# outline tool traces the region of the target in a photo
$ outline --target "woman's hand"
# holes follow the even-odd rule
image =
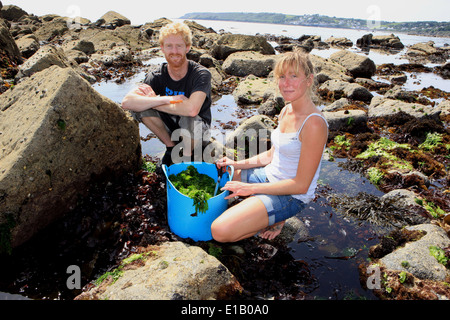
[[[228,181],[225,186],[221,188],[222,191],[226,191],[224,190],[230,191],[230,195],[224,198],[225,199],[229,199],[234,197],[243,196],[249,196],[253,194],[254,194],[254,189],[252,184],[240,182],[238,181]]]
[[[236,163],[237,162],[227,157],[223,157],[223,158],[216,161],[216,165],[218,169],[220,169],[226,167],[230,165],[235,166]]]

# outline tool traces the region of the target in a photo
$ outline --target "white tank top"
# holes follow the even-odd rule
[[[270,182],[276,182],[282,180],[294,178],[296,176],[301,152],[301,141],[299,140],[299,136],[307,120],[312,116],[318,116],[322,118],[328,126],[327,120],[320,114],[316,113],[312,113],[306,118],[298,131],[291,133],[282,133],[279,128],[279,127],[272,132],[271,141],[274,147],[274,151],[273,158],[270,164],[265,167],[265,173]],[[314,199],[321,166],[320,162],[317,170],[306,194],[301,194],[291,195],[295,198],[307,203]]]

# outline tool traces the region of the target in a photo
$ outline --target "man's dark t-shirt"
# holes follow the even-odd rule
[[[150,85],[156,94],[162,96],[185,95],[188,99],[193,92],[200,91],[206,93],[206,98],[200,110],[199,115],[206,124],[211,125],[211,74],[208,69],[193,61],[189,60],[188,71],[185,77],[178,81],[174,81],[170,76],[167,69],[167,63],[163,63],[159,69],[148,73],[144,81],[146,84]],[[171,130],[175,130],[178,126],[167,113],[159,112],[162,119]]]

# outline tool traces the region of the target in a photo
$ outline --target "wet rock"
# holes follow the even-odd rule
[[[141,162],[139,133],[137,124],[129,118],[117,104],[99,94],[71,68],[63,68],[52,66],[25,79],[17,85],[0,96],[1,111],[0,116],[0,153],[0,189],[2,195],[0,205],[0,224],[12,219],[11,238],[11,246],[14,247],[26,241],[49,224],[69,212],[77,202],[79,196],[85,194],[90,184],[101,177],[119,175],[136,170]]]
[[[267,77],[274,67],[276,60],[276,55],[264,55],[257,52],[237,52],[228,56],[222,65],[223,71],[230,75],[238,76],[243,77],[247,76],[251,74],[260,77]]]
[[[365,56],[358,54],[346,50],[342,50],[332,54],[330,57],[331,60],[337,62],[348,70],[354,78],[360,77],[363,78],[371,78],[375,74],[376,70],[376,66],[374,62],[369,58]]]
[[[132,263],[124,268],[123,272],[117,280],[112,283],[111,279],[104,281],[100,286],[83,293],[74,299],[77,300],[160,300],[196,300],[225,299],[242,290],[241,285],[222,263],[199,247],[191,246],[181,242],[167,242],[159,246],[150,246],[143,251],[149,254],[145,258],[137,263]]]
[[[445,281],[450,275],[450,271],[444,265],[440,264],[436,258],[430,254],[430,246],[436,246],[440,248],[445,248],[450,246],[450,239],[444,230],[438,226],[430,224],[423,224],[421,225],[407,227],[406,230],[418,230],[425,231],[426,235],[416,241],[410,242],[403,247],[398,248],[393,252],[380,259],[380,261],[387,269],[394,270],[406,271],[420,279],[426,279],[438,281]]]
[[[262,54],[267,54],[271,55],[275,54],[274,48],[270,45],[264,37],[260,36],[255,36],[236,34],[228,34],[220,37],[211,49],[211,55],[215,58],[219,60],[224,60],[231,54],[236,52],[247,51],[253,51],[258,52]]]

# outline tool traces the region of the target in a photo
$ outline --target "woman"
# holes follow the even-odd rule
[[[251,196],[227,210],[213,222],[211,229],[213,237],[218,242],[235,242],[252,236],[258,233],[260,237],[271,240],[280,233],[286,219],[290,218],[305,208],[306,204],[313,199],[319,175],[321,161],[328,135],[328,125],[323,115],[313,102],[314,75],[313,66],[307,54],[301,51],[295,51],[286,54],[277,62],[274,72],[281,93],[287,104],[280,113],[278,127],[271,135],[272,148],[267,151],[249,159],[238,161],[234,161],[226,157],[216,162],[219,168],[233,165],[235,169],[234,179],[226,184],[222,189],[230,191],[228,198],[239,196]]]

